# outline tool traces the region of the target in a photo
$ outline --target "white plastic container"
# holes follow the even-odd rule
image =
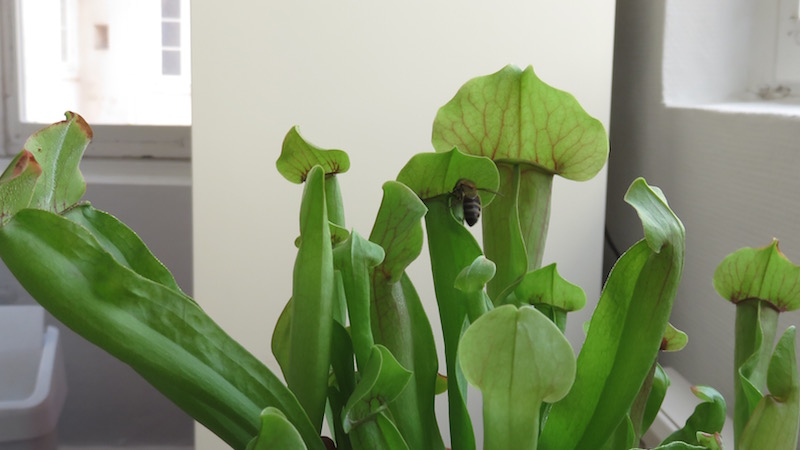
[[[53,450],[57,449],[56,428],[66,395],[66,381],[63,357],[60,346],[58,329],[52,326],[44,327],[44,310],[40,306],[16,305],[0,306],[0,450]]]

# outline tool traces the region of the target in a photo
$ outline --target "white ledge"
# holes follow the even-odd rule
[[[108,159],[88,158],[81,161],[80,168],[88,184],[175,186],[191,186],[191,162],[183,160],[139,159]],[[0,161],[0,165],[4,170],[12,159],[4,156]]]

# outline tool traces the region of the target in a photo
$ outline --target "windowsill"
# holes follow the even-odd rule
[[[725,114],[736,114],[766,116],[773,116],[777,118],[796,118],[800,119],[800,104],[796,100],[788,101],[735,101],[714,103],[692,104],[670,104],[668,101],[665,106],[668,108],[683,109],[693,109],[720,113]]]
[[[88,184],[174,186],[191,186],[191,163],[187,161],[178,161],[155,159],[126,160],[122,159],[99,159],[95,158],[81,160],[80,169]],[[0,163],[4,171],[12,159],[8,157],[1,157]]]

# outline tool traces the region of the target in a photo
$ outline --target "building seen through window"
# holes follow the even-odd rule
[[[64,111],[71,110],[82,114],[90,124],[159,125],[187,126],[191,124],[191,99],[189,14],[190,0],[17,0],[18,17],[16,34],[19,118],[21,123],[51,123],[62,119]]]

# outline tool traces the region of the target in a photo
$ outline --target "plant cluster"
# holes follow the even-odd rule
[[[383,189],[383,199],[369,237],[347,228],[338,179],[351,165],[345,152],[314,147],[293,127],[286,136],[276,168],[289,182],[304,183],[292,294],[274,330],[272,348],[287,384],[225,333],[180,287],[134,232],[112,216],[80,201],[86,186],[77,166],[93,132],[77,113],[33,135],[0,178],[0,256],[29,293],[63,323],[129,365],[184,410],[236,449],[325,449],[444,450],[434,410],[434,396],[447,392],[452,449],[478,449],[466,403],[468,382],[482,391],[484,450],[598,450],[635,449],[659,409],[670,380],[657,362],[658,352],[679,350],[687,337],[668,323],[684,262],[684,228],[660,190],[637,178],[624,197],[641,219],[645,237],[621,255],[610,274],[586,332],[586,340],[577,358],[564,335],[568,313],[586,305],[584,290],[560,277],[554,264],[541,268],[554,175],[580,181],[594,177],[606,162],[608,148],[605,130],[571,95],[543,83],[531,70],[509,66],[494,74],[469,80],[437,114],[433,125],[433,152],[415,155]],[[797,307],[800,300],[800,269],[789,262],[773,244],[763,249],[744,249],[729,256],[718,269],[713,282],[722,296],[737,304],[735,449],[794,449],[797,443],[800,402],[793,327],[784,333],[773,351],[778,312]],[[695,387],[695,393],[702,401],[684,427],[666,440],[659,449],[723,449],[719,434],[725,419],[725,400],[710,387]],[[426,233],[446,355],[441,376],[431,325],[406,269],[420,254]],[[483,248],[465,226],[481,219]],[[334,440],[319,438],[326,418]]]

